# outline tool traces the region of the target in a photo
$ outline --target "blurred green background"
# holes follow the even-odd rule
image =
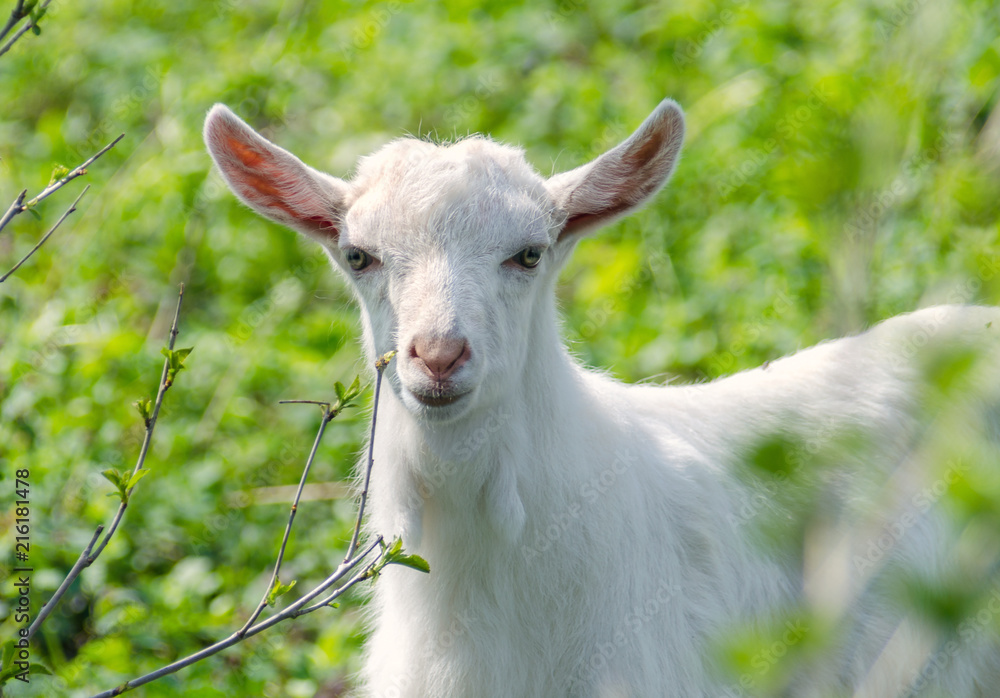
[[[359,157],[405,132],[445,139],[480,131],[522,146],[543,175],[577,166],[625,138],[664,96],[674,97],[687,112],[689,138],[674,180],[650,207],[581,243],[560,287],[567,338],[580,359],[630,381],[658,375],[697,381],[733,372],[937,301],[1000,303],[1000,6],[992,0],[869,2],[578,2],[347,2],[54,0],[38,37],[27,35],[0,61],[0,201],[5,208],[21,189],[42,190],[56,164],[74,167],[123,131],[127,137],[75,182],[0,233],[1,272],[33,245],[88,182],[92,187],[77,211],[29,263],[0,287],[0,468],[3,502],[13,498],[15,468],[31,470],[33,610],[54,590],[99,523],[109,522],[117,502],[100,470],[132,467],[143,429],[130,403],[155,391],[179,282],[187,285],[178,347],[194,346],[187,367],[167,396],[144,479],[111,546],[76,584],[35,645],[35,656],[54,668],[61,683],[39,677],[10,695],[90,695],[198,649],[239,627],[263,592],[287,516],[283,501],[248,504],[242,494],[296,483],[320,416],[314,407],[277,405],[279,398],[330,399],[333,383],[364,371],[355,340],[359,321],[349,293],[312,245],[242,209],[212,171],[199,134],[206,109],[218,100],[313,166],[346,177]],[[362,633],[356,602],[310,615],[136,692],[146,696],[312,696],[357,669]],[[350,534],[353,502],[331,486],[300,507],[282,578],[315,583],[338,563]],[[366,415],[362,410],[334,421],[321,448],[311,482],[343,483],[364,437]],[[2,510],[1,637],[11,631],[12,509]]]

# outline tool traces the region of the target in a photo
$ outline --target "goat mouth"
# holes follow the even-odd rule
[[[417,401],[424,405],[432,407],[439,407],[453,404],[469,393],[463,393],[447,395],[422,394],[410,391]]]

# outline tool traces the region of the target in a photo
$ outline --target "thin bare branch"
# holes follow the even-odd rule
[[[260,615],[266,606],[268,599],[275,584],[278,579],[285,552],[300,499],[310,470],[326,428],[332,418],[333,413],[329,403],[315,403],[323,405],[323,416],[311,450],[306,462],[292,505],[284,534],[271,578],[258,605],[242,628],[236,633],[242,638]],[[310,403],[314,401],[281,401],[285,404],[292,403]]]
[[[41,192],[29,201],[25,202],[26,190],[21,193],[0,219],[0,232],[17,215],[22,213],[33,207],[60,189],[74,179],[87,173],[87,167],[113,147],[123,138],[125,134],[121,134],[98,152],[83,163],[69,172],[62,178],[50,184]]]
[[[25,34],[32,28],[33,24],[30,19],[27,23],[17,30],[13,36],[5,43],[0,48],[0,55],[2,55],[9,51],[12,46]]]
[[[263,631],[285,620],[301,616],[329,605],[329,601],[342,595],[361,581],[365,580],[382,559],[384,551],[363,569],[356,573],[335,591],[328,600],[305,608],[307,604],[335,584],[374,550],[383,540],[379,537],[366,547],[363,552],[350,561],[348,566],[342,565],[332,574],[308,593],[279,613],[251,627],[243,634],[239,631],[216,643],[186,657],[136,679],[131,680],[113,689],[97,694],[91,698],[112,698],[182,669],[215,654]]]
[[[92,539],[57,590],[46,604],[29,628],[29,638],[36,633],[41,624],[59,602],[76,578],[100,556],[116,530],[124,514],[128,499],[134,491],[134,487],[129,489],[126,498],[119,506],[110,528],[97,549],[91,552],[104,527],[99,525]],[[167,389],[167,375],[170,365],[169,358],[166,359],[154,410],[146,426],[146,434],[137,463],[132,472],[133,477],[143,466],[164,395]],[[173,349],[175,341],[181,306],[183,299],[184,287],[181,283],[175,314],[169,336],[169,348]]]
[[[99,158],[123,139],[125,134],[123,133],[83,163],[71,171],[59,180],[51,184],[24,205],[27,208],[33,207],[72,180],[87,173],[87,167]]]
[[[36,632],[65,594],[72,583],[84,568],[92,563],[88,561],[92,549],[104,528],[103,524],[99,525],[89,543],[83,551],[69,573],[54,594],[39,612],[29,627],[27,638],[29,642]]]
[[[23,202],[27,194],[27,189],[21,191],[4,214],[0,219],[0,232],[12,218],[24,210]]]
[[[341,596],[357,582],[369,577],[373,570],[377,568],[385,556],[387,548],[384,547],[379,556],[342,586],[324,598],[312,605],[302,608],[298,615],[304,615],[331,605],[333,601]],[[359,560],[365,558],[373,550],[375,546],[383,544],[383,538],[380,536],[351,561],[346,561],[338,568],[338,572],[345,572],[354,568],[358,564],[353,560]]]
[[[149,449],[161,406],[166,392],[172,384],[167,379],[170,366],[170,359],[166,357],[159,387],[153,411],[146,428],[144,440],[136,463],[131,474],[131,478],[142,469]],[[108,531],[98,548],[91,557],[90,562],[96,559],[103,551],[114,534],[126,510],[128,501],[136,487],[129,489],[125,500],[121,502],[114,518]],[[184,287],[183,282],[180,287],[176,309],[169,335],[168,346],[170,350],[174,349],[180,312],[184,293]]]
[[[20,37],[35,26],[35,18],[31,17],[34,7],[29,7],[26,12],[24,5],[24,0],[17,0],[17,4],[11,13],[4,27],[0,32],[0,41],[24,18],[28,16],[28,22],[17,31],[0,49],[0,55],[6,53]],[[45,0],[38,8],[39,14],[44,14],[49,5],[52,0]]]
[[[88,184],[73,203],[63,214],[55,224],[25,256],[10,269],[7,273],[0,277],[0,283],[2,283],[22,266],[48,239],[69,215],[76,211],[76,206],[90,188]]]
[[[327,425],[338,413],[331,403],[311,400],[283,400],[280,404],[316,404],[323,408],[323,416],[300,480],[272,575],[265,594],[247,622],[238,630],[223,640],[157,670],[92,697],[107,698],[119,695],[175,672],[224,650],[285,620],[307,614],[329,606],[356,584],[377,574],[387,564],[393,564],[392,558],[386,558],[393,552],[380,535],[358,552],[358,541],[373,461],[370,443],[364,487],[359,505],[359,512],[348,553],[336,570],[321,583],[281,611],[262,621],[258,621],[278,577],[301,495]],[[382,374],[394,354],[390,352],[376,361],[377,376],[372,416],[371,441],[374,437]],[[362,563],[376,547],[382,547],[379,555],[337,588],[316,603],[308,604],[342,580]]]
[[[363,488],[361,493],[358,513],[351,541],[345,559],[349,559],[357,548],[361,525],[365,508],[373,463],[373,452],[377,414],[381,382],[384,371],[396,352],[390,352],[377,359],[375,365],[377,373],[373,403],[373,408],[366,466]]]
[[[11,12],[6,24],[0,32],[0,39],[3,39],[9,32],[24,16],[23,10],[24,0],[17,0],[15,7]]]
[[[280,569],[300,498],[310,469],[327,425],[343,408],[340,402],[335,406],[328,402],[309,400],[281,400],[278,404],[313,404],[321,406],[323,410],[323,418],[297,488],[276,563],[270,580],[263,597],[247,621],[237,634],[243,636],[264,610],[271,592],[279,578]],[[357,548],[357,542],[360,530],[372,461],[370,452],[368,465],[360,507],[350,546],[340,570],[350,560]],[[379,386],[383,370],[392,356],[387,355],[376,362],[378,381],[375,389],[371,438],[374,439],[374,428],[379,398]]]

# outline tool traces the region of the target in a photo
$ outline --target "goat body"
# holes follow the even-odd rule
[[[544,180],[528,165],[520,151],[477,136],[446,146],[401,138],[364,160],[350,182],[317,172],[252,131],[224,106],[212,108],[204,129],[208,148],[234,193],[259,213],[317,239],[353,285],[362,310],[364,345],[370,359],[396,348],[375,439],[368,532],[401,539],[431,564],[431,575],[390,567],[375,587],[361,693],[373,696],[743,696],[767,692],[779,657],[816,643],[816,618],[837,619],[821,657],[804,655],[785,685],[797,695],[893,695],[940,689],[957,696],[985,695],[1000,680],[995,630],[941,636],[901,603],[890,571],[904,569],[936,581],[947,576],[958,531],[918,497],[940,472],[928,446],[927,425],[949,417],[969,445],[990,429],[984,409],[1000,384],[1000,310],[946,305],[894,318],[861,335],[833,341],[726,379],[692,386],[627,386],[579,366],[560,342],[554,292],[557,274],[581,235],[635,209],[659,190],[673,170],[684,134],[678,105],[666,99],[628,140],[585,166]],[[754,672],[733,677],[713,660],[719,641],[736,627],[778,627],[780,654],[755,657]],[[933,387],[926,376],[971,348],[970,372],[947,409],[926,409]],[[795,540],[762,545],[760,521],[783,522]],[[776,470],[747,467],[770,448],[786,455]],[[827,542],[825,553],[801,542],[804,535]],[[940,660],[950,636],[959,649]]]

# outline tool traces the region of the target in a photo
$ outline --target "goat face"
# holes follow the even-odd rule
[[[628,140],[587,165],[544,181],[526,162],[521,151],[477,136],[444,147],[413,139],[396,140],[360,162],[357,176],[349,182],[312,170],[289,153],[263,139],[221,104],[212,109],[204,127],[207,147],[233,191],[257,212],[317,239],[350,280],[361,303],[366,347],[371,357],[395,349],[399,355],[387,374],[393,392],[416,417],[434,421],[453,421],[479,407],[491,405],[511,391],[525,389],[525,367],[530,347],[546,345],[538,335],[556,328],[552,288],[557,272],[581,234],[635,209],[659,189],[673,170],[683,137],[683,120],[678,106],[666,99]]]
[[[509,377],[521,375],[536,318],[544,305],[546,281],[557,272],[550,249],[558,238],[558,214],[540,178],[528,167],[518,151],[475,137],[444,148],[413,140],[396,141],[363,162],[353,183],[357,195],[346,214],[333,256],[352,281],[362,305],[369,346],[376,353],[396,348],[395,370],[387,374],[393,390],[413,414],[433,420],[451,420],[482,404],[492,403],[497,394],[519,384]]]

